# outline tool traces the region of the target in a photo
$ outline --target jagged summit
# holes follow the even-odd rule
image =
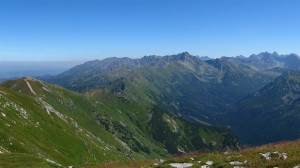
[[[234,62],[239,63],[245,64],[249,66],[264,70],[269,69],[275,68],[277,67],[288,70],[300,70],[300,58],[298,55],[294,54],[279,55],[277,52],[269,53],[271,52],[264,52],[257,54],[253,54],[247,58],[243,57],[227,58]]]

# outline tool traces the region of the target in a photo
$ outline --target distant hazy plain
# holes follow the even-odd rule
[[[60,73],[70,68],[79,64],[83,63],[85,61],[0,61],[0,81],[3,80],[12,78],[16,78],[26,76],[31,76],[35,77],[38,76],[51,75],[55,75]]]

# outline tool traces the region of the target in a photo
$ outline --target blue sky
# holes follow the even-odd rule
[[[163,0],[0,0],[0,60],[81,60],[100,59],[113,56],[122,57],[141,57],[145,55],[166,55],[187,51],[194,55],[215,57],[243,55],[248,56],[253,53],[267,51],[271,52],[276,51],[281,54],[295,53],[300,55],[300,11],[300,1],[293,0]]]

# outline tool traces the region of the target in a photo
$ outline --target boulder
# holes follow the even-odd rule
[[[171,163],[170,166],[176,168],[186,168],[191,167],[194,165],[191,163]]]
[[[267,160],[271,160],[271,154],[273,153],[269,152],[266,152],[268,153],[260,153],[261,157],[262,158]]]
[[[212,165],[215,163],[212,161],[207,161],[206,164],[207,165],[211,166]]]
[[[207,165],[203,165],[199,168],[209,168],[209,166]]]
[[[243,165],[243,163],[238,161],[232,161],[228,164],[236,166]]]
[[[286,160],[288,158],[286,153],[279,153],[278,156],[279,154],[278,158],[282,160]]]

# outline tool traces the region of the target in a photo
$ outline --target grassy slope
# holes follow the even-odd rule
[[[163,145],[158,142],[154,141],[148,132],[146,125],[148,121],[148,112],[151,106],[139,106],[113,94],[106,93],[106,91],[93,90],[86,94],[88,98],[94,102],[93,106],[94,108],[93,115],[100,125],[110,132],[115,135],[128,145],[132,150],[132,151],[137,152],[146,157],[158,157],[167,156],[168,152],[163,149]]]
[[[55,166],[50,160],[56,162],[56,165],[80,165],[90,163],[156,158],[169,156],[169,153],[179,153],[178,147],[187,152],[198,150],[213,150],[236,147],[236,140],[228,133],[227,129],[201,125],[192,125],[180,120],[174,116],[170,116],[167,112],[155,109],[153,105],[145,103],[143,106],[133,103],[115,94],[107,93],[106,91],[92,90],[84,95],[69,91],[59,86],[49,84],[30,78],[21,78],[23,79],[7,81],[1,84],[0,102],[2,106],[0,108],[1,115],[0,116],[1,125],[0,136],[1,165],[13,165],[9,158],[16,158],[17,163],[22,164],[23,156],[28,158],[33,165],[45,164],[46,165]],[[167,136],[162,136],[156,133],[161,131],[168,132]],[[159,124],[163,129],[155,126]],[[26,115],[22,113],[26,110]],[[172,141],[169,139],[176,138]]]
[[[247,160],[247,163],[242,166],[249,168],[254,168],[271,167],[269,168],[278,167],[283,167],[287,168],[289,167],[293,167],[300,164],[300,140],[296,140],[298,141],[285,142],[267,145],[262,146],[253,148],[248,148],[237,152],[233,151],[225,153],[221,152],[217,153],[205,153],[184,155],[167,159],[164,163],[160,163],[156,160],[150,160],[135,162],[118,162],[101,164],[93,165],[86,165],[86,167],[107,167],[111,168],[118,167],[127,168],[142,167],[172,167],[168,164],[173,163],[194,163],[193,167],[199,167],[200,165],[204,165],[206,161],[214,161],[214,165],[211,167],[220,167],[229,168],[234,167],[228,163],[234,161],[238,161],[243,162]],[[277,152],[283,153],[287,153],[288,158],[285,160],[278,159],[278,156],[273,156],[271,160],[265,160],[260,157],[260,153],[273,152]],[[159,165],[155,166],[155,163],[159,163]],[[191,160],[192,157],[195,160]],[[198,163],[199,160],[202,163]]]
[[[12,88],[23,93],[20,93],[1,87],[1,91],[7,94],[1,94],[1,101],[2,106],[0,110],[4,115],[0,115],[1,125],[0,133],[1,139],[1,148],[4,148],[3,153],[25,153],[45,159],[49,159],[63,165],[78,165],[88,163],[102,162],[116,160],[140,159],[146,157],[131,151],[116,137],[98,125],[95,119],[89,114],[93,111],[92,104],[85,96],[68,91],[60,87],[53,85],[46,85],[38,81],[27,79],[36,95],[31,92],[24,80],[3,82],[3,86]],[[54,110],[59,112],[60,118],[52,112],[49,115],[41,101],[46,102],[56,109]],[[27,118],[21,115],[21,108],[25,110],[28,116]],[[5,107],[6,102],[11,105]],[[1,154],[3,159],[6,154]]]
[[[117,132],[117,135],[124,134],[131,137],[130,139],[134,141],[135,137],[141,139],[145,139],[143,144],[136,143],[131,145],[143,146],[139,149],[147,155],[148,148],[152,145],[158,146],[165,149],[170,153],[175,154],[181,153],[182,151],[187,152],[198,150],[216,150],[228,148],[234,149],[238,148],[236,139],[228,132],[228,129],[219,127],[196,124],[189,123],[167,112],[152,104],[146,104],[142,106],[130,102],[122,97],[119,97],[113,94],[103,94],[98,91],[91,91],[90,98],[100,102],[95,105],[99,107],[97,112],[95,113],[98,120],[105,127],[111,130],[112,133]],[[133,133],[134,137],[120,130],[126,129]],[[150,139],[152,143],[147,143],[146,139]],[[101,121],[106,118],[110,122]],[[119,138],[123,139],[126,137],[122,136]],[[163,154],[161,150],[157,152]],[[129,145],[132,142],[128,141]],[[123,100],[121,102],[117,99]],[[152,148],[158,151],[158,149]]]

